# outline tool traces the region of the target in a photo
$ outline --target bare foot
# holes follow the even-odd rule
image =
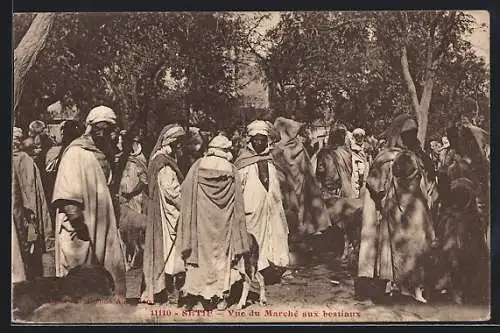
[[[140,298],[139,302],[141,303],[150,305],[154,305],[154,300],[145,293],[143,293]]]
[[[227,303],[225,300],[222,301],[217,304],[217,310],[223,310],[227,309],[228,304]]]
[[[414,299],[422,303],[427,303],[427,301],[423,296],[423,288],[421,287],[417,287],[413,296]]]

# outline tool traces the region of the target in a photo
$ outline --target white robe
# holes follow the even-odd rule
[[[242,179],[243,187],[243,194],[247,228],[249,233],[255,236],[259,247],[259,252],[258,271],[268,268],[270,260],[275,265],[282,267],[286,267],[289,263],[289,258],[288,235],[289,231],[283,206],[279,181],[276,168],[272,163],[268,162],[269,174],[269,193],[265,188],[258,176],[258,167],[256,163],[247,166],[239,170]]]
[[[176,258],[175,247],[171,250],[175,239],[175,231],[178,221],[181,212],[171,203],[174,201],[180,201],[181,190],[180,183],[174,170],[168,166],[166,166],[159,171],[157,179],[160,193],[160,201],[163,236],[163,246],[164,260],[166,260],[170,251],[172,251],[165,266],[165,274],[174,275],[174,258]]]
[[[55,244],[56,276],[60,277],[64,276],[73,268],[80,265],[93,263],[95,259],[107,269],[113,277],[117,294],[124,295],[125,287],[125,259],[115,216],[112,200],[104,173],[94,153],[79,147],[70,147],[64,154],[60,164],[54,188],[53,201],[62,200],[70,200],[82,204],[84,221],[89,231],[91,242],[72,237],[72,227],[64,212],[58,210],[56,220],[56,240]]]

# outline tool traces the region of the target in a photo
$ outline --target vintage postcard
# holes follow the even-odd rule
[[[488,11],[433,11],[155,12],[51,13],[13,13],[12,202],[12,324],[307,323],[334,323],[482,321],[490,320],[490,19]]]

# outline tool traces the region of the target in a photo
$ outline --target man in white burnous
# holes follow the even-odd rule
[[[265,121],[255,120],[247,126],[249,141],[247,147],[240,155],[235,162],[242,180],[245,213],[248,232],[255,236],[259,247],[258,272],[262,271],[271,265],[280,267],[280,274],[284,272],[289,263],[288,226],[283,206],[279,180],[276,168],[274,164],[269,145],[269,126]]]
[[[105,106],[98,106],[91,110],[86,119],[86,131],[82,136],[74,140],[66,149],[62,156],[55,183],[52,204],[57,208],[56,227],[56,275],[61,277],[67,274],[69,270],[77,266],[87,264],[96,264],[101,265],[112,275],[115,286],[115,294],[120,297],[125,297],[125,261],[109,186],[112,179],[112,169],[114,153],[111,132],[114,128],[116,123],[116,116],[113,110]]]

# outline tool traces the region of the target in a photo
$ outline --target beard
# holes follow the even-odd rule
[[[116,148],[114,145],[113,141],[109,137],[103,136],[92,135],[92,138],[97,148],[101,150],[106,156],[114,156]]]

